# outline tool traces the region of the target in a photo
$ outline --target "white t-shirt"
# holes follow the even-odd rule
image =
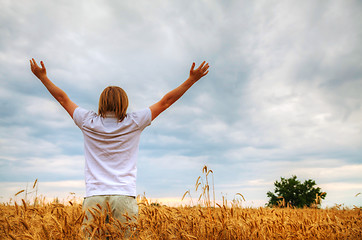
[[[139,146],[140,136],[143,129],[151,124],[151,112],[149,108],[144,109],[140,111],[129,113],[121,122],[113,116],[101,117],[94,112],[79,107],[74,110],[73,116],[74,122],[82,131],[84,138],[85,168],[86,197],[98,195],[121,195],[136,196],[136,188],[137,158]]]

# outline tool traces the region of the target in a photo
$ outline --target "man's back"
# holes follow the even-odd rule
[[[139,146],[140,136],[144,128],[151,124],[151,112],[149,108],[144,109],[136,112],[130,113],[121,121],[114,116],[108,115],[104,118],[91,111],[78,107],[74,112],[73,117],[75,124],[82,130],[84,137],[85,167],[86,197],[98,195],[119,195],[136,196],[136,179],[137,169],[136,165]]]

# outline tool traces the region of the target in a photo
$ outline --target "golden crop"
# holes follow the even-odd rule
[[[106,219],[107,209],[96,208],[92,211],[95,219],[87,230],[93,239],[123,239],[126,232],[131,239],[211,239],[316,239],[362,239],[362,216],[360,208],[346,209],[332,208],[328,209],[306,208],[302,209],[288,208],[245,208],[235,202],[230,205],[226,203],[220,205],[214,201],[210,201],[209,187],[207,176],[211,172],[205,169],[206,180],[204,181],[199,177],[196,183],[196,188],[200,188],[202,192],[199,198],[200,205],[173,207],[151,203],[145,198],[138,198],[139,204],[139,217],[136,222],[122,224],[112,218]],[[0,205],[0,239],[83,239],[81,228],[84,215],[80,204],[73,201],[63,204],[57,202],[49,203],[42,201],[27,202],[23,199],[20,203]]]
[[[362,239],[362,217],[360,209],[303,209],[281,208],[245,208],[220,206],[216,208],[210,207],[173,207],[152,205],[144,201],[140,203],[140,215],[137,223],[119,224],[112,219],[109,223],[105,223],[105,215],[99,214],[90,229],[95,239],[103,239],[107,236],[111,239],[118,239],[122,237],[127,227],[131,228],[131,239]],[[0,239],[82,239],[81,227],[83,216],[80,204],[67,205],[56,203],[51,203],[35,206],[29,206],[23,201],[21,206],[2,204],[0,208]]]

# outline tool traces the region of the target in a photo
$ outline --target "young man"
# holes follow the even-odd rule
[[[69,98],[65,92],[52,83],[47,76],[46,69],[43,62],[40,62],[41,66],[40,68],[34,59],[30,60],[31,70],[34,74],[44,85],[51,94],[63,107],[73,119],[75,123],[81,130],[84,136],[85,170],[86,195],[83,204],[83,208],[86,212],[86,219],[91,219],[91,214],[85,210],[94,208],[99,204],[103,209],[107,209],[106,201],[110,205],[113,217],[124,223],[125,219],[123,215],[126,211],[131,218],[138,215],[138,206],[136,200],[136,173],[137,169],[136,164],[141,132],[161,113],[169,107],[181,97],[191,86],[208,73],[209,64],[204,61],[196,70],[193,62],[188,79],[179,86],[165,95],[160,101],[143,110],[130,113],[127,113],[128,101],[127,95],[123,89],[119,87],[111,86],[105,88],[100,97],[98,113],[86,110],[78,106]]]

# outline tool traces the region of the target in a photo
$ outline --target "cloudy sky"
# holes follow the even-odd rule
[[[261,206],[267,202],[266,192],[274,189],[273,181],[296,174],[299,180],[314,179],[327,195],[323,206],[341,204],[362,206],[362,195],[354,196],[362,190],[362,30],[362,1],[225,1],[212,0],[196,1],[110,1],[50,1],[0,0],[0,148],[0,201],[6,201],[18,191],[31,186],[36,178],[39,182],[38,195],[67,197],[72,191],[79,197],[84,196],[83,151],[82,134],[67,114],[52,98],[43,86],[31,73],[28,62],[31,57],[45,62],[49,78],[66,92],[72,100],[82,107],[96,111],[100,92],[108,85],[119,85],[127,91],[130,101],[130,111],[150,106],[186,79],[192,62],[209,61],[210,73],[193,87],[171,108],[162,114],[143,132],[138,163],[138,193],[165,202],[169,199],[180,200],[184,192],[190,188],[193,198],[199,195],[193,192],[196,179],[202,172],[202,166],[207,165],[214,173],[215,191],[219,200],[223,196],[230,200],[239,192],[247,199],[246,205]]]

